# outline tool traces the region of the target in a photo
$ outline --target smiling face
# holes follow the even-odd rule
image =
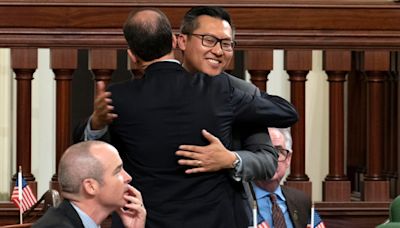
[[[122,207],[127,203],[124,198],[124,194],[128,194],[128,186],[132,179],[130,175],[123,169],[122,165],[122,161],[117,151],[114,147],[109,146],[101,148],[105,150],[110,150],[103,153],[97,153],[96,156],[101,162],[103,165],[103,175],[102,182],[99,187],[99,191],[98,198],[99,204],[110,209],[114,210],[118,208]]]
[[[206,47],[202,44],[202,40],[200,36],[195,36],[187,34],[183,34],[178,37],[179,48],[184,51],[184,55],[183,66],[190,72],[201,72],[211,76],[215,76],[221,73],[229,63],[233,55],[233,51],[225,51],[221,49],[221,44],[217,43],[214,47]],[[211,35],[219,39],[228,40],[233,40],[232,35],[232,29],[228,22],[220,19],[204,15],[198,17],[197,20],[198,27],[193,32],[193,34],[207,35]]]

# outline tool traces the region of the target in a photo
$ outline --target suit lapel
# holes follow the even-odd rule
[[[63,212],[65,216],[69,218],[69,219],[72,223],[74,227],[83,228],[84,228],[84,226],[78,214],[71,204],[68,200],[64,200],[59,206],[59,210]]]
[[[286,186],[281,186],[282,190],[283,193],[286,199],[286,203],[288,208],[289,214],[291,218],[293,225],[297,228],[303,228],[301,224],[302,224],[299,212],[294,202],[296,202],[296,195],[291,192]]]

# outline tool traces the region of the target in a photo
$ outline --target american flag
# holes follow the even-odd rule
[[[20,209],[22,213],[27,210],[34,205],[37,201],[37,200],[33,193],[31,189],[23,177],[21,178],[22,186],[22,198],[20,202],[19,195],[19,187],[18,189],[19,183],[18,178],[16,182],[16,185],[13,190],[11,197],[11,201]]]
[[[314,215],[314,224],[313,228],[326,228],[321,218],[317,212],[315,210]],[[311,219],[310,220],[309,218],[307,227],[310,227]]]
[[[326,228],[326,227],[323,222],[318,213],[315,210],[314,215],[314,227],[312,228]],[[266,221],[262,221],[261,223],[257,225],[257,228],[270,228],[270,227]],[[307,228],[310,228],[310,224],[307,224]],[[311,218],[310,220],[309,218],[308,223],[310,223]]]
[[[261,223],[257,225],[257,228],[270,228],[270,227],[266,221],[262,221]]]

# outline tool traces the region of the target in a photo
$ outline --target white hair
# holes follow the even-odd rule
[[[275,129],[280,132],[283,136],[285,144],[286,149],[290,152],[292,153],[293,152],[292,148],[292,144],[291,129],[289,128],[273,128],[271,129]]]

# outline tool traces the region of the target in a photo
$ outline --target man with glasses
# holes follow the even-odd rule
[[[227,149],[216,140],[209,140],[210,145],[206,146],[186,145],[181,146],[177,154],[186,158],[179,159],[179,164],[189,166],[186,173],[213,172],[223,170],[230,170],[233,177],[232,186],[237,192],[241,192],[241,198],[231,199],[235,202],[241,201],[246,205],[247,199],[241,181],[262,180],[270,179],[274,175],[276,168],[276,152],[273,147],[269,136],[263,127],[257,126],[234,124],[233,129],[233,144]],[[234,38],[235,32],[230,16],[223,8],[212,6],[198,6],[191,9],[185,14],[181,26],[181,32],[178,36],[178,46],[183,52],[183,66],[191,73],[202,72],[212,76],[227,75],[233,87],[251,95],[261,96],[258,88],[251,84],[233,76],[223,71],[233,57],[235,44]],[[296,122],[298,118],[296,110],[290,103],[280,97],[264,94],[267,99],[271,101],[271,112],[274,116],[270,127],[289,127]],[[232,153],[236,156],[232,164]],[[237,217],[237,223],[243,218]],[[209,139],[209,135],[204,136]]]
[[[234,37],[234,30],[230,16],[223,8],[212,6],[198,6],[191,9],[185,14],[181,26],[181,34],[178,35],[178,46],[183,52],[183,65],[186,70],[193,73],[200,72],[208,74],[210,76],[227,75],[233,87],[246,93],[253,95],[260,96],[260,92],[257,87],[251,84],[226,73],[222,72],[232,59],[235,44]],[[201,147],[192,145],[183,145],[177,153],[177,155],[188,157],[179,161],[181,165],[194,166],[186,171],[192,173],[216,171],[223,169],[233,169],[236,180],[241,180],[268,179],[272,177],[276,168],[276,153],[272,146],[268,135],[263,128],[256,126],[244,125],[235,125],[233,128],[233,145],[229,148],[236,151],[233,152],[214,144],[210,141],[211,145],[205,147]],[[264,97],[271,102],[271,113],[273,117],[270,127],[289,127],[296,122],[298,118],[297,113],[293,106],[281,97],[264,94]],[[235,154],[236,158],[232,164],[232,154]],[[201,164],[200,168],[197,164]]]
[[[273,144],[279,152],[278,162],[278,166],[274,176],[270,180],[256,181],[253,182],[253,187],[254,193],[258,206],[258,227],[281,228],[293,228],[291,227],[300,228],[307,227],[311,220],[311,199],[307,194],[297,189],[285,186],[280,184],[290,167],[292,155],[292,141],[290,131],[288,128],[283,129],[273,128],[268,129]],[[283,215],[284,220],[278,225],[275,224],[279,222],[279,217],[273,208],[273,199],[275,199],[278,206]],[[322,228],[325,227],[317,212],[314,215],[314,227]]]

